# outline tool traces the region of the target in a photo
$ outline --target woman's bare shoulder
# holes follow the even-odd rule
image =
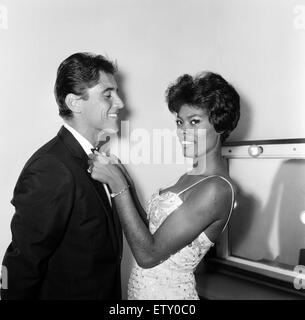
[[[189,194],[185,201],[191,206],[197,207],[199,214],[212,214],[217,219],[222,219],[226,218],[227,212],[226,208],[230,209],[232,201],[232,191],[231,184],[234,190],[233,182],[228,178],[223,179],[218,176],[214,176],[207,179],[198,184],[190,190]]]

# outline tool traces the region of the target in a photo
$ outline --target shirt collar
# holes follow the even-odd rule
[[[79,143],[87,155],[92,154],[92,150],[91,150],[93,147],[91,143],[84,137],[78,132],[76,130],[66,123],[64,123],[64,127],[70,132]],[[112,204],[109,189],[108,191],[107,185],[103,183],[110,205],[112,208]]]
[[[88,155],[92,153],[92,150],[91,150],[93,147],[91,143],[77,131],[69,125],[66,123],[64,123],[64,127],[70,132],[79,143],[83,149],[86,153]]]

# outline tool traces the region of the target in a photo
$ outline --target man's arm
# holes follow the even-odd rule
[[[31,162],[22,173],[15,188],[12,203],[16,210],[11,223],[12,237],[12,242],[6,252],[4,257],[3,264],[7,269],[8,277],[7,289],[1,289],[1,297],[3,300],[10,299],[36,299],[47,268],[48,260],[62,239],[67,224],[70,216],[73,200],[73,196],[74,184],[72,175],[65,165],[51,155],[45,155]]]

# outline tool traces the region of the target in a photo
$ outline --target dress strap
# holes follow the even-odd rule
[[[160,192],[166,189],[171,187],[177,183],[180,177],[179,177],[177,178],[176,178],[169,183],[169,184],[162,188],[158,188],[157,191],[158,194],[162,193]]]
[[[235,199],[234,201],[235,196],[234,189],[230,181],[222,176],[218,175],[211,175],[206,177],[196,182],[190,186],[183,190],[178,193],[178,196],[203,181],[213,177],[218,177],[227,182],[229,185],[231,189],[232,193],[232,198],[230,212],[227,220],[226,223],[221,232],[223,232],[227,225],[230,219],[234,206]]]
[[[178,193],[178,196],[183,193],[190,189],[201,182],[208,179],[209,178],[215,177],[216,176],[220,177],[222,176],[215,175],[212,175],[205,177],[191,185],[184,189]]]

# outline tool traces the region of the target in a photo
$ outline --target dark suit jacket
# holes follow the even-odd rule
[[[57,136],[41,148],[29,159],[20,175],[15,188],[12,203],[16,210],[11,223],[12,241],[5,254],[3,264],[8,269],[8,289],[1,289],[1,299],[121,299],[120,266],[122,251],[122,236],[121,227],[116,212],[111,209],[106,193],[101,183],[94,181],[87,172],[88,164],[86,154],[78,142],[68,130],[62,127]]]

